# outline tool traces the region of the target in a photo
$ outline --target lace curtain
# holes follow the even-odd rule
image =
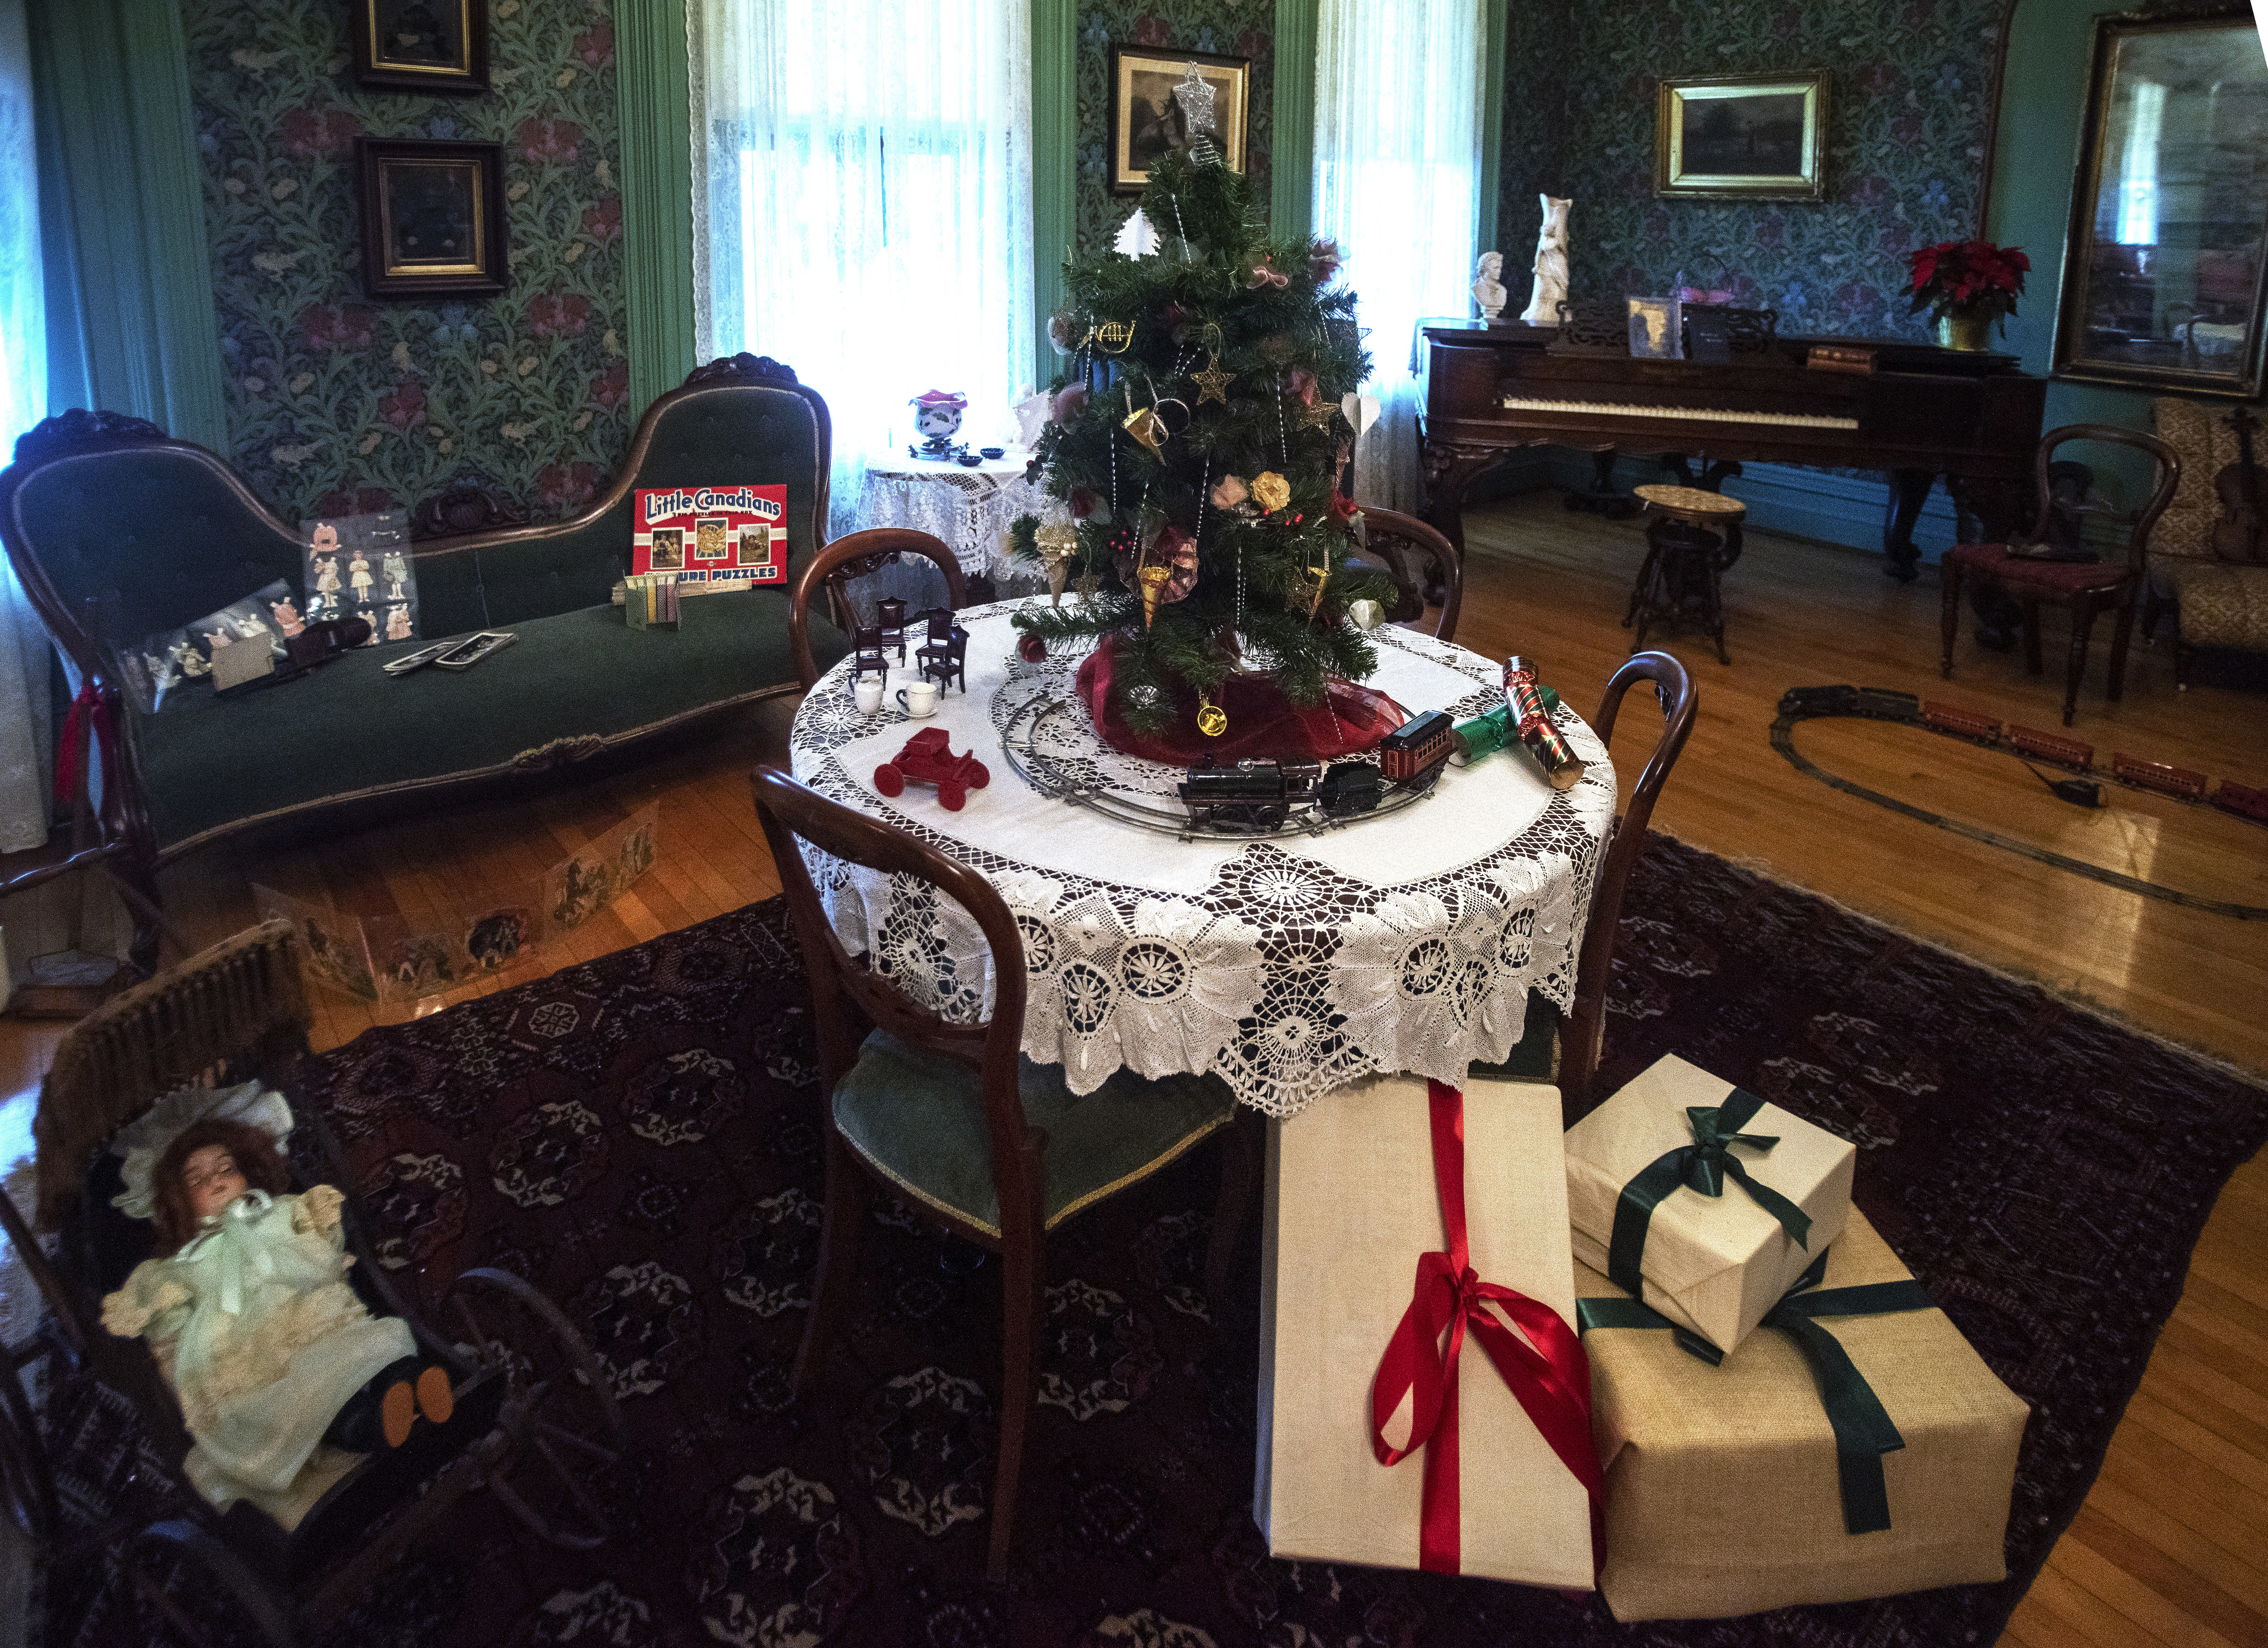
[[[24,0],[0,0],[0,462],[11,455],[15,439],[45,415],[47,396],[46,343],[32,80]],[[4,558],[0,558],[0,853],[40,846],[48,838],[49,641]]]
[[[850,530],[866,454],[902,447],[913,434],[909,398],[934,387],[969,396],[963,432],[982,444],[1005,437],[1013,394],[1034,379],[1029,0],[695,0],[690,14],[695,136],[696,293],[704,356],[747,351],[784,359],[828,400],[834,427],[833,533]]]
[[[1468,314],[1477,230],[1477,190],[1481,173],[1482,0],[1322,0],[1318,25],[1314,219],[1315,234],[1339,241],[1373,363],[1369,389],[1383,402],[1380,421],[1363,439],[1356,461],[1356,496],[1364,502],[1408,511],[1421,503],[1416,423],[1420,402],[1408,345],[1420,316]]]

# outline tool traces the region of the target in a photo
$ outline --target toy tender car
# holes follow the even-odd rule
[[[880,765],[874,773],[874,787],[883,796],[895,798],[902,793],[909,780],[935,785],[940,804],[949,810],[960,810],[965,803],[968,790],[989,785],[989,771],[973,754],[955,755],[949,750],[949,735],[944,728],[931,728],[914,734],[895,760]]]

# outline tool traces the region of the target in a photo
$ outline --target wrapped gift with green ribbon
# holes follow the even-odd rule
[[[2002,1384],[1858,1211],[1764,1317],[1764,1330],[1725,1355],[1579,1263],[1578,1317],[1593,1374],[1594,1430],[1607,1482],[1606,1556],[1598,1586],[1617,1620],[1733,1616],[1780,1607],[1848,1601],[1953,1584],[1995,1582],[2005,1578],[2004,1540],[2027,1405]]]
[[[1660,1060],[1584,1118],[1565,1136],[1575,1257],[1722,1351],[1736,1349],[1842,1230],[1848,1213],[1856,1150],[1849,1142],[1672,1055]]]

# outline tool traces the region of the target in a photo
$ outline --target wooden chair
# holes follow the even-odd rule
[[[1367,543],[1353,551],[1363,563],[1378,565],[1393,578],[1400,593],[1397,601],[1386,615],[1389,621],[1417,625],[1424,617],[1427,605],[1439,603],[1440,614],[1433,631],[1436,639],[1453,640],[1462,603],[1462,566],[1460,552],[1439,530],[1418,519],[1390,509],[1363,507]]]
[[[1614,826],[1594,891],[1578,962],[1573,1011],[1565,1017],[1539,993],[1530,992],[1525,1035],[1502,1064],[1474,1067],[1491,1073],[1537,1081],[1557,1081],[1571,1126],[1598,1096],[1591,1092],[1602,1057],[1606,1006],[1621,902],[1632,869],[1644,850],[1650,815],[1693,728],[1699,693],[1683,663],[1666,653],[1649,651],[1631,656],[1611,677],[1592,724],[1602,745],[1609,744],[1625,692],[1640,680],[1652,682],[1666,717],[1663,732]]]
[[[930,535],[909,528],[888,528],[864,530],[835,541],[813,558],[799,576],[790,595],[789,632],[791,654],[805,691],[815,685],[820,673],[810,647],[809,604],[823,587],[828,593],[831,617],[845,630],[858,627],[846,587],[850,580],[871,573],[902,554],[918,554],[934,561],[944,573],[950,606],[956,610],[965,603],[965,587],[959,562],[943,543]]]
[[[1962,588],[1971,579],[1995,587],[2022,610],[2027,673],[2043,673],[2038,611],[2043,603],[2067,607],[2072,616],[2062,724],[2072,726],[2095,618],[2105,609],[2116,612],[2107,695],[2111,703],[2121,700],[2127,651],[2140,596],[2146,585],[2150,531],[2172,500],[2181,476],[2181,458],[2170,446],[2153,436],[2118,426],[2081,423],[2051,431],[2042,439],[2036,457],[2038,538],[2078,546],[2085,515],[2103,513],[2129,525],[2124,556],[2097,562],[2046,561],[2014,557],[2008,543],[1961,544],[1947,551],[1940,565],[1942,594],[1941,676],[1951,679]],[[2051,472],[2051,454],[2061,446],[2081,440],[2127,446],[2149,454],[2155,464],[2155,484],[2145,506],[2132,515],[2058,496]]]
[[[1056,1225],[1159,1171],[1210,1133],[1226,1128],[1228,1146],[1206,1265],[1206,1287],[1219,1298],[1259,1169],[1252,1126],[1241,1124],[1228,1088],[1215,1075],[1145,1079],[1122,1068],[1094,1091],[1074,1099],[1057,1067],[1034,1065],[1020,1056],[1027,978],[1021,935],[1003,899],[978,873],[900,831],[821,797],[776,768],[759,766],[753,774],[755,804],[810,972],[828,1113],[825,1206],[819,1275],[794,1379],[799,1395],[817,1380],[854,1284],[870,1178],[899,1196],[915,1214],[1002,1257],[1004,1299],[999,1445],[987,1571],[995,1582],[1005,1578],[1026,1436],[1035,1403],[1039,1327],[1044,1315],[1042,1239]],[[844,949],[821,905],[798,842],[869,869],[919,878],[958,903],[980,927],[990,950],[995,987],[994,1015],[987,1023],[949,1023],[908,1001],[891,982]]]

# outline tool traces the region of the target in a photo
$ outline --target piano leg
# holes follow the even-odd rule
[[[1913,528],[1936,480],[1933,472],[1903,468],[1890,472],[1889,499],[1884,528],[1885,574],[1907,584],[1917,579],[1919,551],[1912,539]]]
[[[1476,479],[1502,464],[1515,448],[1469,447],[1428,440],[1423,444],[1427,479],[1427,501],[1419,516],[1449,539],[1462,556],[1465,547],[1462,513],[1467,491]]]
[[[1568,493],[1565,500],[1565,508],[1598,514],[1610,520],[1626,519],[1638,513],[1637,500],[1616,490],[1612,479],[1617,452],[1611,447],[1593,451],[1593,477],[1587,491]]]
[[[1697,478],[1686,454],[1665,454],[1660,461],[1661,468],[1675,476],[1679,485],[1719,493],[1725,479],[1740,477],[1744,473],[1742,464],[1737,461],[1707,459],[1705,452],[1700,454],[1701,471]]]

